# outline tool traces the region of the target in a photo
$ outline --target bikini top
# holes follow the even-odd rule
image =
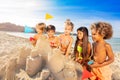
[[[77,47],[77,51],[80,53],[82,53],[82,47],[78,45]]]
[[[81,55],[82,51],[83,50],[81,46],[78,45],[77,48],[78,53],[79,51],[79,56],[78,57],[79,59],[83,59]]]

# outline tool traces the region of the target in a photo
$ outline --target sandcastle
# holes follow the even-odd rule
[[[5,56],[3,57],[2,58],[5,59],[5,63],[1,63],[2,66],[0,68],[0,80],[76,80],[81,78],[82,71],[82,67],[77,63],[72,60],[73,59],[67,58],[63,55],[61,53],[59,49],[51,49],[49,45],[48,46],[48,41],[42,38],[40,39],[39,39],[35,48],[31,47],[29,47],[25,46],[25,45],[18,48],[16,47],[17,48],[15,52],[13,51],[12,51],[13,53],[7,56],[6,55],[7,60],[5,58]],[[0,56],[0,60],[2,60],[1,58],[1,57]],[[12,55],[11,56],[11,57],[8,56]],[[10,58],[7,58],[8,57]]]

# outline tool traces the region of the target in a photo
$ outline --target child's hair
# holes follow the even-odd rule
[[[45,23],[38,23],[36,26],[36,28],[41,30],[45,31],[46,25]]]
[[[83,32],[83,39],[82,40],[83,42],[81,46],[82,48],[82,57],[85,58],[89,55],[87,55],[88,51],[88,35],[89,37],[88,33],[88,29],[85,27],[80,27],[76,30],[78,31],[76,32],[81,31]],[[75,43],[74,51],[75,55],[78,51],[77,52],[77,47],[79,43],[79,40],[78,35]]]
[[[71,21],[72,20],[68,19],[65,21],[65,24],[71,26],[72,28],[73,31],[74,25]]]
[[[55,31],[56,29],[54,25],[48,25],[46,29],[46,31],[52,30]]]
[[[93,29],[97,30],[95,31],[98,32],[102,37],[103,35],[103,39],[110,39],[112,37],[113,33],[112,27],[109,23],[103,22],[98,22],[91,25],[91,31]]]

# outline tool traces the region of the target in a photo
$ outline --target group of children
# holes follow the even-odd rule
[[[75,43],[74,50],[75,61],[81,64],[83,67],[84,68],[89,71],[92,75],[92,76],[88,78],[91,80],[111,80],[111,75],[112,75],[110,71],[109,64],[113,62],[114,60],[114,55],[110,44],[105,41],[106,39],[110,39],[112,36],[113,32],[112,27],[109,23],[103,22],[96,22],[98,23],[93,23],[91,26],[91,33],[93,41],[92,45],[89,41],[89,33],[87,28],[83,26],[84,27],[79,27],[77,30],[77,34]],[[71,52],[71,48],[73,43],[73,39],[71,35],[70,34],[72,31],[74,27],[74,24],[68,19],[67,21],[66,19],[64,33],[59,35],[60,36],[55,36],[55,31],[56,29],[54,25],[49,25],[46,27],[47,26],[43,23],[40,23],[36,25],[36,29],[37,33],[33,38],[31,41],[31,42],[35,47],[35,45],[37,41],[40,37],[40,36],[44,36],[49,41],[51,48],[59,48],[61,50],[62,54],[68,57],[69,56]],[[47,34],[47,36],[46,36],[42,33],[46,32]]]
[[[73,26],[73,23],[69,20],[68,19],[65,23],[65,29],[64,33],[59,35],[58,37],[54,35],[56,34],[55,33],[56,29],[54,25],[49,25],[46,27],[47,26],[43,23],[40,23],[36,25],[36,28],[37,34],[33,36],[34,37],[30,39],[31,43],[35,46],[37,41],[41,36],[45,38],[49,41],[51,48],[59,48],[61,50],[62,54],[65,54],[63,55],[68,56],[70,53],[71,48],[73,41],[73,39],[70,34],[72,32],[74,24]],[[45,35],[44,34],[45,31],[47,34],[47,36]]]

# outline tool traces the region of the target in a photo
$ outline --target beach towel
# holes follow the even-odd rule
[[[93,68],[91,73],[92,73],[93,76],[89,78],[92,80],[113,80],[111,79],[112,73],[112,72],[110,68],[108,67],[110,66],[106,66],[98,68]]]

